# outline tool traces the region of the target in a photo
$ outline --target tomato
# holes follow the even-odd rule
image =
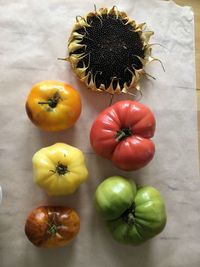
[[[35,246],[47,248],[51,248],[64,246],[70,242],[78,233],[80,228],[80,220],[78,214],[72,209],[67,207],[59,206],[41,206],[31,211],[31,212],[27,218],[25,226],[25,233],[27,237]]]
[[[81,150],[75,147],[62,143],[57,143],[53,145],[41,149],[35,153],[32,160],[33,166],[34,177],[34,181],[41,187],[50,195],[58,196],[59,195],[65,195],[72,194],[80,185],[83,182],[87,179],[88,173],[84,160],[84,156]]]
[[[128,180],[126,180],[119,176],[114,176],[107,179],[100,184],[97,189],[95,193],[95,197],[96,201],[95,203],[96,209],[101,216],[106,220],[115,219],[119,217],[119,214],[122,214],[126,209],[131,207],[136,193],[136,188],[135,184],[131,184]],[[112,193],[112,198],[111,196]]]
[[[79,93],[69,85],[62,82],[54,81],[43,81],[33,86],[28,96],[26,103],[26,111],[29,118],[36,126],[44,130],[49,131],[60,131],[73,126],[79,117],[81,112],[81,101]]]
[[[154,136],[156,122],[153,114],[149,108],[138,102],[127,100],[120,101],[102,111],[95,120],[91,128],[90,135],[90,139],[91,145],[97,154],[108,159],[112,160],[114,165],[123,170],[129,171],[141,168],[148,164],[153,158],[155,151],[154,143],[149,139]]]
[[[150,186],[143,186],[137,188],[134,182],[127,181],[125,178],[118,176],[114,176],[106,179],[99,185],[95,193],[95,204],[97,212],[106,220],[109,229],[114,239],[122,243],[134,245],[138,245],[157,235],[163,230],[166,224],[166,214],[164,202],[159,192],[154,188]]]

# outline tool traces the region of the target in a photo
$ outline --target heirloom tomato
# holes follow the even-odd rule
[[[28,96],[26,103],[26,111],[29,118],[36,126],[44,130],[51,131],[60,131],[73,126],[79,117],[81,112],[81,101],[79,93],[69,85],[62,82],[54,81],[43,81],[33,86]]]
[[[106,220],[109,229],[114,239],[120,242],[133,245],[138,245],[159,234],[164,228],[166,224],[166,214],[164,202],[159,192],[154,188],[150,186],[145,186],[137,187],[135,183],[128,181],[124,178],[119,176],[114,176],[106,179],[98,186],[95,195],[95,204],[97,212]]]
[[[31,211],[26,221],[25,228],[25,233],[27,237],[35,246],[47,248],[51,248],[64,246],[70,242],[78,233],[80,228],[80,220],[78,214],[72,209],[67,207],[61,206],[41,206]]]
[[[37,184],[41,187],[50,195],[58,196],[59,195],[66,195],[71,194],[78,188],[80,184],[86,180],[88,175],[88,171],[85,164],[84,157],[82,151],[72,146],[62,143],[57,143],[53,145],[41,149],[34,154],[32,161],[33,165],[34,179]]]
[[[98,115],[91,128],[90,137],[91,145],[97,154],[108,159],[112,160],[114,165],[123,170],[129,171],[141,168],[148,164],[153,158],[155,151],[155,147],[153,142],[150,138],[154,136],[156,122],[152,111],[146,106],[136,101],[124,100],[125,101],[120,101],[107,108]]]

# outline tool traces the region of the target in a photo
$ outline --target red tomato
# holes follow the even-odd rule
[[[141,168],[148,164],[152,159],[155,152],[155,148],[154,143],[149,139],[154,136],[155,128],[155,119],[153,114],[149,108],[138,102],[127,100],[123,101],[120,101],[109,107],[99,114],[92,126],[90,134],[90,141],[93,148],[98,155],[112,160],[114,165],[123,170],[129,171]]]

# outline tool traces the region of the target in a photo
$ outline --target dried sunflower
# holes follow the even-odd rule
[[[71,33],[68,43],[68,48],[69,56],[67,59],[71,64],[72,68],[82,82],[83,81],[90,89],[96,91],[105,91],[111,94],[118,93],[129,93],[130,88],[134,88],[139,89],[138,82],[142,75],[145,74],[144,68],[146,64],[154,60],[151,54],[152,47],[149,43],[150,38],[154,33],[151,31],[144,31],[145,23],[139,24],[129,18],[125,12],[118,11],[118,10],[115,6],[110,9],[106,8],[102,8],[97,11],[96,9],[88,14],[84,17],[77,17],[76,22]]]

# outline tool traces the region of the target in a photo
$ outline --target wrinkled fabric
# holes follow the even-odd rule
[[[145,0],[92,1],[52,0],[29,1],[1,0],[0,7],[0,51],[1,55],[0,68],[0,89],[1,93],[0,100],[1,111],[0,116],[1,125],[0,136],[0,182],[3,192],[3,198],[0,208],[0,267],[44,267],[65,267],[89,266],[102,267],[133,267],[198,267],[200,262],[199,254],[200,242],[199,233],[200,211],[200,183],[198,167],[198,149],[195,80],[194,15],[190,7],[179,7],[171,1]],[[113,166],[111,162],[96,155],[90,146],[89,135],[92,123],[98,113],[109,105],[110,98],[108,94],[93,92],[88,89],[77,79],[68,63],[57,59],[67,57],[67,41],[77,15],[84,15],[94,8],[94,2],[97,8],[116,5],[119,10],[123,10],[138,23],[147,22],[147,30],[154,30],[154,35],[151,39],[153,56],[161,60],[166,72],[164,72],[159,62],[152,62],[145,70],[157,80],[146,77],[141,81],[142,97],[136,96],[143,104],[148,105],[155,114],[157,126],[154,140],[156,148],[154,160],[144,168],[136,172],[123,172]],[[168,219],[166,228],[160,235],[138,247],[125,246],[114,241],[108,231],[103,220],[96,214],[93,203],[95,189],[102,180],[110,175],[121,175],[134,180],[139,184],[146,184],[156,187],[165,198]],[[41,148],[57,142],[64,142],[77,147],[85,153],[87,166],[90,174],[88,179],[74,195],[63,197],[48,197],[33,181],[32,165],[31,160],[34,153]],[[36,83],[43,80],[59,80],[69,83],[80,92],[83,107],[81,116],[74,127],[63,132],[49,133],[39,130],[29,120],[25,111],[25,102],[30,89]],[[74,208],[81,218],[81,229],[77,238],[64,248],[52,250],[38,249],[29,242],[24,233],[24,225],[27,216],[32,209],[45,204],[61,204]],[[113,103],[119,100],[133,97],[125,96],[114,96]]]

